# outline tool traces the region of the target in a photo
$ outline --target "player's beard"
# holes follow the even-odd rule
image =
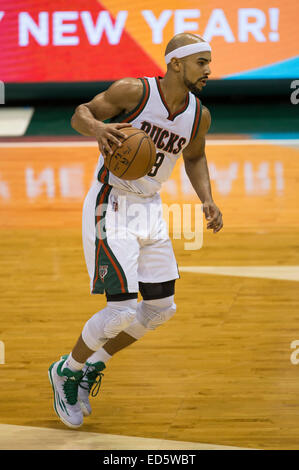
[[[183,75],[184,84],[188,89],[192,93],[196,96],[198,96],[199,95],[201,90],[198,87],[197,89],[196,83],[198,82],[193,83],[189,81],[187,77],[186,79],[185,69],[184,72],[184,77]]]
[[[190,81],[186,78],[186,74],[185,67],[184,65],[184,71],[183,78],[185,86],[189,89],[188,90],[196,96],[199,96],[201,89],[200,89],[196,86],[197,82],[197,81],[194,83]]]

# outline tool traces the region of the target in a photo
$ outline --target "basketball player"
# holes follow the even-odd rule
[[[72,127],[83,135],[95,137],[101,151],[97,171],[97,179],[86,196],[83,209],[83,246],[93,294],[106,294],[107,302],[106,307],[92,316],[86,323],[78,340],[70,354],[63,356],[49,367],[49,376],[54,394],[54,409],[61,420],[68,426],[74,428],[81,426],[84,417],[91,413],[89,395],[98,389],[106,364],[115,353],[126,347],[169,320],[177,309],[174,301],[175,281],[179,276],[171,242],[167,233],[166,225],[161,215],[140,232],[131,230],[128,238],[114,236],[128,227],[115,224],[114,212],[118,212],[126,222],[126,212],[135,203],[141,204],[148,216],[152,207],[162,207],[159,192],[162,183],[168,179],[179,156],[183,154],[186,172],[203,206],[203,210],[208,223],[207,228],[216,233],[223,227],[221,212],[213,201],[205,152],[205,136],[209,129],[211,120],[209,110],[202,106],[197,96],[205,85],[210,73],[211,49],[209,44],[196,35],[185,33],[174,36],[167,46],[165,56],[167,71],[163,78],[126,78],[115,82],[104,92],[98,95],[90,102],[79,106],[72,117]],[[111,151],[111,142],[120,145],[125,134],[121,130],[130,125],[143,129],[152,137],[157,149],[156,163],[147,176],[129,182],[118,178],[105,169],[104,160]],[[100,234],[96,224],[100,221],[105,228],[105,238]],[[137,304],[139,290],[143,300]]]

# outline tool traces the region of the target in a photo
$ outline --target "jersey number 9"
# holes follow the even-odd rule
[[[163,153],[159,152],[158,152],[156,156],[156,161],[151,170],[147,175],[151,177],[155,177],[158,171],[158,170],[162,164],[165,156]]]

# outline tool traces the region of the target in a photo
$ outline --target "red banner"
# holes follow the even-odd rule
[[[212,78],[271,78],[298,77],[299,73],[297,10],[297,2],[293,0],[278,1],[262,0],[253,5],[235,0],[229,0],[220,8],[216,0],[202,0],[199,5],[196,0],[150,0],[133,0],[129,3],[125,0],[73,0],[70,4],[69,0],[22,0],[16,1],[0,0],[0,80],[6,82],[90,81],[111,80],[126,76],[151,76],[165,73],[164,51],[168,41],[177,33],[188,31],[203,36],[212,45]]]

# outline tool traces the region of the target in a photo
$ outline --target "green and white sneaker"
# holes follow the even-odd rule
[[[83,376],[83,372],[81,371],[74,372],[66,367],[62,370],[66,357],[62,360],[55,362],[50,366],[48,373],[50,382],[52,386],[54,395],[54,409],[57,415],[65,425],[71,428],[77,428],[81,426],[83,422],[83,415],[80,404],[78,400],[78,390],[79,384]]]
[[[101,372],[105,369],[105,365],[103,362],[91,363],[86,362],[86,363],[83,369],[83,376],[81,381],[79,385],[78,398],[84,416],[89,416],[92,412],[90,403],[89,399],[90,393],[93,398],[98,394],[101,385],[102,377],[105,375]]]

